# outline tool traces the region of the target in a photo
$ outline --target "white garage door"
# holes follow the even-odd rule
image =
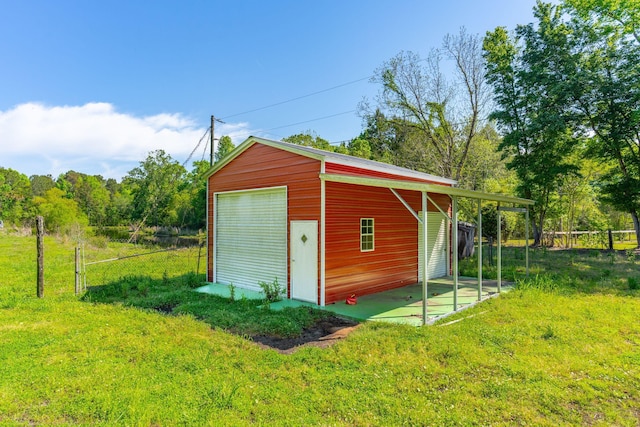
[[[427,250],[429,279],[433,278],[442,277],[447,275],[448,233],[447,221],[445,216],[439,212],[428,212],[427,222],[428,232],[428,246]],[[423,246],[422,228],[422,224],[418,223],[419,263],[419,280],[422,281],[423,259],[421,255]],[[420,215],[422,218],[422,211]]]
[[[215,213],[215,257],[215,282],[223,284],[233,283],[235,286],[260,291],[259,282],[273,282],[276,278],[282,287],[286,289],[287,279],[287,198],[286,188],[272,188],[259,190],[224,193],[216,194]]]

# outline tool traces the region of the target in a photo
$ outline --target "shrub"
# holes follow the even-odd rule
[[[626,256],[628,261],[633,262],[635,261],[636,257],[635,250],[633,249],[627,249],[625,252]]]
[[[230,298],[229,296],[231,302],[235,301],[235,296],[236,286],[232,283],[231,283],[228,285],[229,289]]]
[[[281,295],[283,291],[281,287],[278,282],[277,276],[273,282],[258,282],[258,283],[265,295],[266,302],[273,302],[281,300]]]
[[[199,275],[194,272],[188,272],[184,277],[185,282],[186,286],[193,289],[201,286],[203,282],[201,275]]]

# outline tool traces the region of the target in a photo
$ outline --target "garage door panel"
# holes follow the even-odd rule
[[[230,284],[249,289],[260,290],[259,281],[271,282],[276,279],[283,285],[287,282],[287,201],[286,188],[277,188],[242,192],[222,193],[216,195],[216,283]]]

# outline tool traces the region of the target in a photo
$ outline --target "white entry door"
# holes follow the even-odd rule
[[[317,305],[318,287],[318,221],[290,221],[290,252],[291,298],[316,303]]]

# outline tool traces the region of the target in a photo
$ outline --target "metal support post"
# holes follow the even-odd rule
[[[501,272],[502,274],[501,267],[502,267],[501,260],[501,217],[500,204],[498,201],[496,212],[497,210],[497,270],[497,292],[500,293],[501,291]]]
[[[457,197],[453,196],[452,199],[452,230],[453,234],[452,241],[452,267],[454,290],[454,311],[458,311],[458,210]]]
[[[478,267],[477,265],[478,273],[478,301],[482,300],[482,283],[483,278],[482,269],[483,263],[482,233],[482,214],[481,207],[482,203],[481,199],[478,199],[478,214],[477,227],[478,249]]]
[[[428,242],[427,238],[428,234],[427,229],[428,229],[427,210],[428,206],[427,199],[427,193],[422,191],[422,211],[423,215],[422,220],[423,257],[422,258],[423,264],[422,269],[423,273],[422,282],[422,324],[426,325],[428,318],[428,252]]]

